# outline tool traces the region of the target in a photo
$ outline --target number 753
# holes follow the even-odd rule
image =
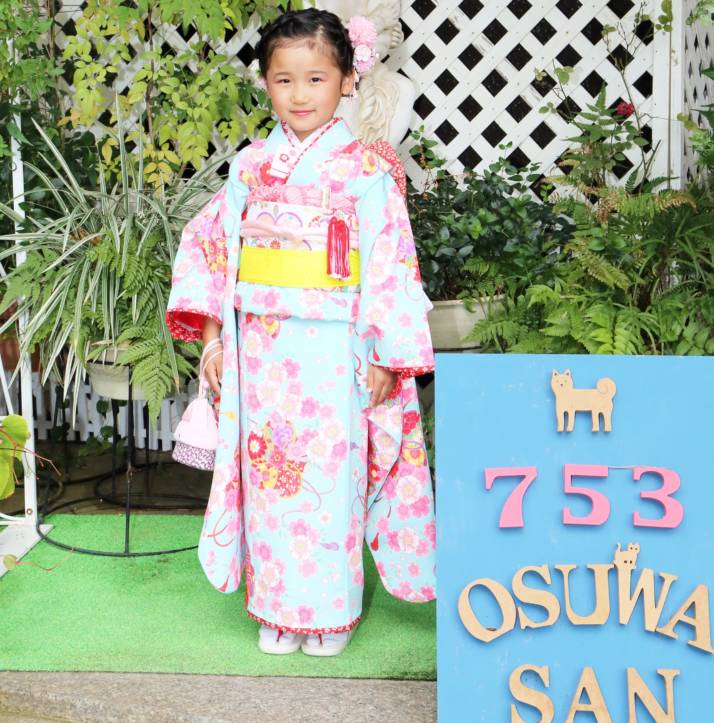
[[[656,490],[640,491],[640,498],[652,500],[658,503],[662,509],[660,517],[653,519],[641,517],[638,512],[633,512],[633,525],[640,527],[665,528],[677,528],[684,518],[684,507],[673,495],[679,488],[681,483],[679,475],[671,469],[659,467],[636,466],[631,468],[633,481],[638,482],[644,474],[652,474],[658,476],[661,484]],[[584,497],[589,501],[591,508],[590,512],[584,516],[573,515],[568,507],[562,509],[562,523],[568,525],[596,526],[604,524],[609,518],[611,509],[610,502],[605,494],[587,487],[573,485],[573,477],[607,478],[609,470],[608,465],[594,465],[564,464],[563,488],[564,494]],[[523,506],[526,493],[537,477],[537,467],[493,467],[485,469],[485,487],[487,491],[491,490],[496,480],[503,478],[519,478],[520,480],[506,500],[501,510],[499,521],[499,528],[520,528],[524,526],[523,515]]]

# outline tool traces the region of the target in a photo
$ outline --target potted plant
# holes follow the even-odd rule
[[[117,183],[109,189],[101,171],[99,190],[82,188],[52,141],[38,127],[51,154],[44,158],[47,171],[32,166],[32,170],[43,180],[42,192],[53,194],[57,211],[49,216],[33,213],[33,198],[29,196],[27,217],[23,220],[8,207],[0,204],[0,211],[22,225],[23,231],[2,237],[14,245],[0,252],[0,262],[6,264],[19,248],[26,250],[26,261],[9,270],[0,312],[16,300],[17,308],[0,327],[0,334],[12,326],[23,312],[28,320],[21,342],[23,352],[39,347],[44,383],[53,370],[62,383],[65,395],[72,394],[75,412],[79,386],[86,370],[93,361],[109,368],[118,364],[121,390],[100,389],[116,398],[126,397],[128,382],[127,365],[131,365],[134,398],[146,398],[151,418],[157,418],[162,400],[179,387],[180,379],[194,370],[189,358],[198,356],[196,345],[173,341],[163,321],[170,288],[174,252],[183,225],[198,212],[212,189],[206,179],[215,164],[183,184],[158,192],[144,188],[141,150],[137,155],[139,168],[133,169],[121,135],[119,140],[121,172]]]
[[[538,178],[534,164],[520,172],[503,158],[481,173],[468,170],[459,178],[442,170],[445,162],[433,152],[435,142],[424,138],[420,128],[411,135],[418,142],[410,151],[425,172],[426,182],[421,190],[411,187],[408,204],[425,291],[434,305],[429,317],[434,347],[442,350],[472,348],[478,345],[477,341],[466,338],[477,321],[487,316],[493,306],[498,307],[508,278],[514,275],[527,276],[537,272],[532,263],[543,260],[542,247],[550,240],[560,241],[567,237],[570,226],[566,219],[555,214],[552,208],[537,201],[527,186]]]
[[[10,328],[0,334],[0,357],[2,361],[2,367],[4,372],[14,372],[18,365],[20,360],[20,347],[15,328]],[[39,372],[39,352],[33,351],[31,358],[31,368],[32,372]],[[15,310],[14,304],[0,314],[0,323],[5,322]]]

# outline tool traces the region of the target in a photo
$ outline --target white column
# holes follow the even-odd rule
[[[31,365],[29,355],[25,353],[20,355],[20,386],[22,402],[20,412],[27,422],[30,435],[25,445],[28,451],[23,457],[24,481],[24,498],[25,522],[34,527],[37,515],[36,472],[34,452],[35,448],[34,439],[34,421],[32,395],[32,386]],[[19,142],[11,136],[11,155],[13,167],[12,181],[13,193],[13,204],[15,212],[24,219],[24,213],[20,204],[24,201],[24,181],[21,148]],[[19,338],[22,339],[27,323],[26,314],[19,318]],[[18,250],[16,254],[17,264],[24,263],[26,256],[25,250]],[[15,124],[20,128],[21,118],[17,113],[14,117]],[[11,58],[15,50],[11,40],[9,46]],[[19,231],[17,223],[15,231]]]
[[[653,146],[660,142],[659,148],[653,163],[651,177],[664,176],[676,176],[675,180],[671,181],[671,188],[681,188],[687,183],[684,177],[684,128],[682,122],[676,119],[677,114],[684,112],[684,90],[683,86],[685,69],[684,64],[685,11],[681,3],[673,3],[673,21],[671,34],[661,30],[655,32],[653,43],[653,62],[652,66],[653,84],[652,109],[652,125]]]

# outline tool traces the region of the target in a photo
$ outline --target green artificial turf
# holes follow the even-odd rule
[[[365,585],[363,618],[345,652],[333,658],[313,658],[299,652],[281,657],[261,654],[257,647],[257,624],[245,615],[243,586],[235,594],[222,594],[211,586],[200,567],[195,550],[167,555],[138,558],[98,557],[67,551],[41,541],[11,570],[0,579],[0,669],[20,671],[92,671],[340,677],[420,679],[435,679],[435,603],[410,604],[391,597],[379,580],[370,554],[365,550]],[[46,521],[55,525],[50,537],[75,546],[109,550],[123,550],[124,516],[119,514],[85,515],[55,514]],[[136,551],[181,547],[196,544],[202,521],[201,515],[133,515],[131,527],[131,550]]]

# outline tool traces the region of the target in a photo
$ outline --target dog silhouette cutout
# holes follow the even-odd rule
[[[612,432],[612,424],[613,398],[616,393],[616,384],[611,378],[601,378],[597,381],[595,389],[574,389],[571,373],[569,369],[561,373],[553,369],[551,380],[551,388],[555,396],[555,408],[558,432],[573,432],[576,412],[590,411],[592,419],[592,432],[600,432],[600,415],[602,415],[604,432]],[[565,414],[568,414],[567,429],[565,425]]]

